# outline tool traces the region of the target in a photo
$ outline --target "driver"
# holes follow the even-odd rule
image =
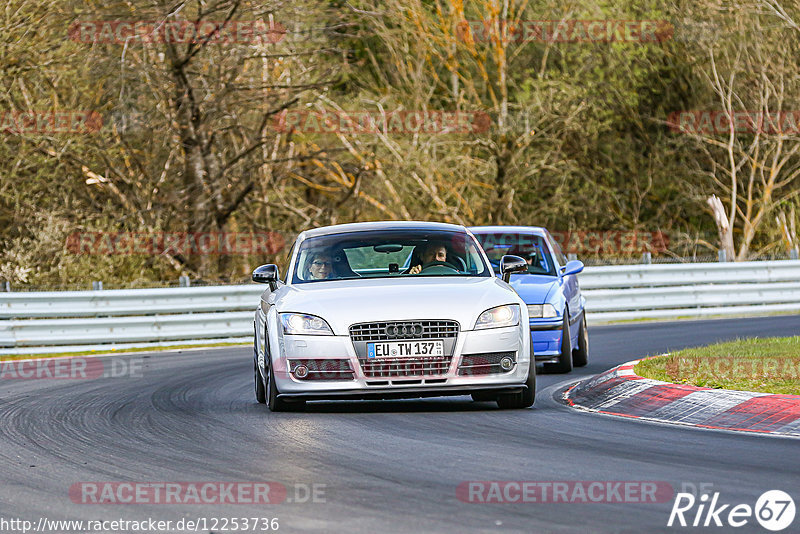
[[[528,246],[529,247],[517,247],[509,250],[508,254],[515,255],[525,259],[528,266],[536,267],[540,267],[540,261],[539,252],[537,248]]]
[[[547,269],[542,264],[542,258],[539,249],[533,248],[522,255],[528,265],[534,268],[541,269]]]
[[[421,261],[422,263],[414,266],[410,269],[409,274],[416,274],[420,273],[423,267],[433,262],[447,262],[447,250],[444,245],[435,243],[428,243],[420,256]]]

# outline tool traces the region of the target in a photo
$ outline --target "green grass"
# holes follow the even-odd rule
[[[643,377],[669,382],[712,388],[782,394],[800,395],[800,336],[782,338],[752,338],[681,350],[674,353],[645,360],[637,364],[634,369],[635,373]]]
[[[35,354],[0,355],[0,361],[9,361],[25,359],[32,359],[57,357],[96,356],[112,354],[144,352],[157,352],[171,350],[208,348],[234,346],[247,346],[251,343],[208,343],[210,344],[190,345],[178,345],[158,346],[117,349],[110,348],[106,350],[96,351],[72,352],[57,353]]]

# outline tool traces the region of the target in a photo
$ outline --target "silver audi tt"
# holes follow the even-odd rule
[[[475,401],[496,401],[501,408],[526,408],[534,403],[536,378],[531,347],[527,306],[507,282],[511,273],[527,270],[526,261],[513,255],[501,259],[502,280],[495,277],[490,263],[474,236],[463,226],[423,222],[376,222],[337,225],[302,232],[294,243],[287,272],[281,280],[276,264],[259,266],[253,273],[253,281],[268,284],[255,314],[254,371],[256,399],[274,411],[289,409],[315,399],[371,399],[459,395],[471,395]]]

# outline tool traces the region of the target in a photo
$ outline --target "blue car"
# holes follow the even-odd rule
[[[585,366],[588,362],[588,333],[585,314],[585,299],[581,294],[577,276],[584,268],[583,263],[577,260],[567,261],[560,247],[547,230],[540,227],[487,226],[469,228],[485,250],[496,273],[500,273],[500,260],[505,255],[514,255],[525,259],[528,264],[527,272],[511,275],[510,283],[528,306],[532,344],[536,361],[544,364],[545,370],[558,373],[568,373],[574,367]]]

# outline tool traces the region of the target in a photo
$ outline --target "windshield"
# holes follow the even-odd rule
[[[528,264],[527,274],[535,274],[556,276],[556,270],[544,238],[538,235],[517,233],[475,233],[476,238],[484,249],[496,273],[500,273],[500,261],[503,255],[514,255],[524,258]]]
[[[455,232],[411,230],[393,231],[378,230],[337,234],[310,238],[303,241],[297,254],[292,283],[302,283],[340,279],[442,276],[492,276],[492,272],[482,257],[477,244],[468,234]]]

